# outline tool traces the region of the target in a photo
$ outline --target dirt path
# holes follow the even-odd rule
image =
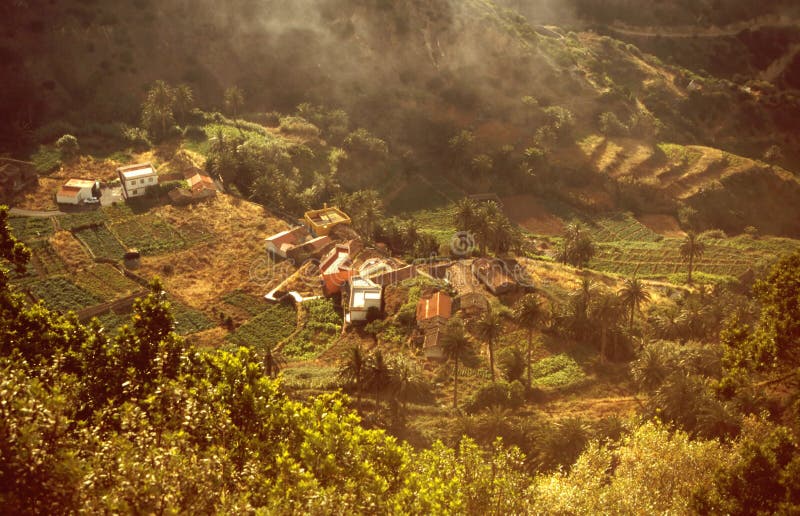
[[[11,215],[29,217],[46,218],[50,217],[55,216],[65,215],[66,213],[59,211],[53,211],[31,210],[24,209],[18,208],[10,208],[9,213]]]
[[[603,417],[611,415],[625,415],[634,411],[641,406],[642,400],[634,396],[623,396],[613,397],[585,398],[574,400],[557,400],[546,404],[541,408],[546,413],[563,417],[573,415],[577,415],[593,417]]]
[[[657,37],[668,38],[714,38],[730,36],[734,36],[746,30],[754,31],[767,27],[800,27],[799,21],[783,17],[767,16],[721,27],[710,27],[682,26],[666,30],[660,27],[607,26],[611,30],[622,35],[653,38]]]
[[[761,73],[761,79],[768,82],[773,82],[782,75],[800,52],[800,44],[796,44],[791,46],[785,54],[774,61]]]

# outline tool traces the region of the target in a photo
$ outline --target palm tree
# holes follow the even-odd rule
[[[240,133],[243,133],[238,123],[238,115],[244,104],[244,93],[238,86],[233,86],[226,89],[224,93],[224,102],[226,110],[230,113],[233,118],[234,122]]]
[[[340,379],[355,386],[357,394],[357,402],[360,407],[363,387],[367,376],[367,361],[362,349],[359,345],[355,345],[347,349],[344,355],[344,363],[339,367],[338,375]]]
[[[505,216],[497,203],[493,201],[489,201],[481,204],[477,212],[477,218],[474,230],[480,245],[481,254],[485,256],[488,243],[496,244],[498,235],[497,232],[505,229],[502,225]],[[492,246],[496,251],[497,245]]]
[[[700,258],[703,254],[705,249],[705,245],[700,238],[695,232],[690,230],[687,234],[680,246],[680,252],[684,261],[688,261],[688,283],[692,284],[692,273],[695,258]]]
[[[187,113],[192,109],[194,102],[194,95],[191,87],[186,84],[181,84],[174,88],[175,102],[175,111],[178,118],[181,122],[183,122]]]
[[[474,231],[479,219],[478,218],[478,214],[479,204],[473,199],[466,197],[457,202],[454,220],[456,228],[460,231]]]
[[[662,343],[654,343],[645,347],[638,358],[631,365],[631,372],[634,379],[640,389],[646,392],[652,392],[659,388],[670,374],[675,370],[676,364],[676,358],[672,348],[668,344]]]
[[[142,118],[143,124],[151,133],[160,138],[166,135],[167,131],[167,126],[174,122],[175,91],[165,81],[157,80],[149,90],[145,101],[143,105]]]
[[[532,359],[533,333],[537,326],[544,316],[544,311],[537,297],[533,294],[527,294],[517,302],[513,312],[514,317],[518,324],[525,328],[528,334],[526,356],[527,354],[527,388],[529,392],[532,385],[532,370],[531,365]]]
[[[271,377],[275,377],[286,364],[286,359],[281,353],[268,347],[264,353],[263,362],[265,373]]]
[[[477,331],[480,337],[486,340],[489,354],[490,370],[492,382],[495,382],[495,367],[494,344],[502,333],[502,316],[497,312],[489,308],[478,322],[477,327]]]
[[[619,300],[614,294],[609,293],[605,293],[595,300],[595,302],[591,308],[591,319],[599,326],[601,339],[600,353],[601,361],[605,361],[607,353],[607,343],[609,331],[617,325],[621,312]]]
[[[382,350],[378,349],[369,356],[367,363],[368,364],[367,371],[369,382],[375,389],[375,402],[376,412],[379,408],[379,393],[391,383],[392,377],[392,371],[391,364],[385,358]]]
[[[570,325],[574,334],[578,336],[583,335],[587,325],[588,317],[588,311],[597,290],[596,286],[588,277],[584,277],[581,282],[581,286],[570,294],[571,321]]]
[[[426,395],[430,392],[429,386],[425,380],[419,374],[415,363],[406,357],[401,355],[397,355],[391,360],[392,380],[392,389],[396,403],[396,408],[404,410],[407,402],[409,398],[419,398]],[[399,411],[396,411],[395,416],[399,415]]]
[[[564,264],[570,264],[578,267],[582,267],[588,263],[594,255],[596,251],[594,243],[581,224],[577,222],[573,222],[568,225],[565,233],[561,259]]]
[[[453,361],[454,400],[453,405],[454,410],[458,408],[458,367],[459,361],[463,361],[470,356],[472,351],[471,344],[466,334],[463,323],[459,320],[455,319],[448,324],[442,339],[442,347],[445,358]]]
[[[640,310],[641,304],[650,300],[650,295],[646,286],[636,277],[626,279],[621,289],[618,294],[623,307],[630,311],[629,327],[629,331],[632,330],[633,326],[635,312]]]

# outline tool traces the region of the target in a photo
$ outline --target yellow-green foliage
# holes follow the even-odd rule
[[[571,471],[538,478],[534,487],[535,508],[537,512],[568,514],[684,514],[692,512],[692,496],[698,486],[707,486],[712,483],[715,471],[724,464],[726,453],[717,441],[694,441],[684,432],[673,432],[658,423],[648,422],[636,429],[631,435],[624,437],[619,445],[612,447],[593,442],[579,458]]]

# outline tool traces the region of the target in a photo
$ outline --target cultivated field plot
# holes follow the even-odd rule
[[[236,344],[248,346],[261,350],[272,347],[295,331],[296,325],[296,309],[292,306],[279,304],[273,306],[240,327],[233,333],[228,336],[228,340]]]
[[[330,344],[341,334],[342,315],[337,313],[331,300],[327,299],[316,299],[304,303],[303,307],[306,313],[305,320],[305,325],[282,349],[284,355],[288,358],[304,360],[313,358],[329,348]]]
[[[680,241],[668,241],[662,246],[644,246],[640,247],[632,245],[618,246],[611,244],[599,244],[596,256],[588,265],[592,268],[627,275],[637,275],[641,277],[661,276],[686,272],[687,264],[681,256],[679,249]],[[771,257],[758,253],[748,253],[733,247],[717,245],[707,245],[705,252],[701,258],[695,260],[694,271],[721,276],[739,276],[760,262]]]
[[[255,316],[265,311],[271,306],[262,298],[251,295],[239,290],[237,290],[223,296],[222,301],[245,312],[251,316]]]
[[[663,238],[628,214],[621,214],[614,217],[597,220],[589,226],[593,239],[597,242],[630,241],[657,242]]]
[[[216,325],[209,318],[201,312],[174,300],[170,300],[173,315],[175,319],[175,329],[177,333],[184,336],[212,328]]]
[[[58,218],[58,223],[61,229],[70,231],[95,226],[102,225],[106,218],[104,211],[96,210],[66,215]]]
[[[112,233],[129,248],[136,248],[144,255],[155,255],[167,253],[184,248],[186,243],[181,235],[168,223],[154,216],[145,215],[110,224]]]
[[[29,243],[38,240],[44,239],[50,236],[55,232],[51,218],[21,217],[14,217],[7,220],[13,233],[16,237],[24,242]]]
[[[121,259],[125,251],[125,249],[117,238],[103,225],[80,230],[74,234],[81,242],[89,248],[94,256],[98,258],[102,257],[117,260]]]
[[[64,274],[68,271],[66,265],[49,242],[45,240],[39,240],[28,244],[32,254],[32,258],[28,265],[28,274],[36,274],[42,277],[61,274]]]
[[[60,276],[36,280],[31,282],[26,285],[27,289],[34,298],[43,300],[50,308],[64,312],[71,310],[77,311],[87,307],[101,303],[103,301],[86,290],[72,283],[64,277]]]
[[[97,264],[88,269],[78,272],[75,278],[76,284],[105,301],[109,301],[121,298],[142,289],[140,285],[126,277],[110,264]]]

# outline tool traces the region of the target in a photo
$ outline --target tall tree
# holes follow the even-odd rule
[[[448,325],[444,333],[442,340],[442,346],[444,355],[447,360],[453,361],[453,385],[454,391],[453,406],[454,410],[458,408],[458,365],[466,359],[472,354],[471,344],[467,336],[463,323],[457,319],[452,319]]]
[[[187,114],[194,106],[194,93],[190,86],[186,84],[181,84],[174,88],[174,110],[178,120],[182,123],[185,123]]]
[[[224,104],[227,111],[233,118],[234,122],[241,133],[242,131],[240,125],[239,127],[238,118],[239,114],[244,104],[244,93],[238,86],[233,86],[226,89],[224,93]]]
[[[584,277],[581,282],[581,286],[570,294],[569,307],[571,312],[569,315],[570,323],[569,321],[570,328],[574,336],[580,337],[584,336],[588,326],[588,312],[595,294],[597,290],[596,286],[588,277]]]
[[[142,122],[145,127],[152,136],[158,139],[165,137],[169,126],[175,123],[174,112],[176,97],[175,90],[164,81],[158,79],[148,91],[145,101],[142,107]]]
[[[705,250],[705,245],[700,238],[694,231],[690,230],[687,234],[680,246],[680,252],[683,259],[688,262],[688,283],[692,284],[692,273],[695,259],[700,258],[703,254]]]
[[[474,232],[479,221],[479,216],[478,211],[480,207],[478,203],[473,199],[466,197],[456,202],[456,207],[454,219],[454,223],[458,231],[467,231]]]
[[[575,222],[568,225],[565,232],[563,246],[561,253],[561,259],[564,264],[570,264],[579,267],[585,266],[594,255],[596,251],[595,245],[591,238],[580,223]]]
[[[380,409],[379,400],[380,392],[388,387],[392,380],[392,370],[391,365],[386,359],[382,351],[378,349],[369,356],[367,362],[367,368],[368,380],[370,384],[375,390],[375,410]]]
[[[355,345],[347,349],[344,355],[344,362],[339,366],[338,375],[340,379],[354,386],[357,394],[357,404],[361,406],[361,399],[363,388],[367,378],[368,368],[367,360],[360,345]]]
[[[527,359],[527,388],[529,392],[532,385],[532,363],[533,333],[545,314],[540,302],[535,294],[526,294],[515,306],[513,312],[516,322],[527,330],[527,347],[526,351]]]
[[[607,352],[608,334],[618,323],[622,312],[619,299],[616,295],[606,292],[597,297],[590,310],[591,316],[591,320],[599,327],[600,335],[600,351],[601,361],[605,361],[607,357]]]
[[[495,360],[494,345],[497,339],[502,333],[502,317],[500,313],[490,308],[484,314],[482,318],[478,321],[477,330],[480,337],[486,340],[489,354],[490,370],[492,382],[495,382]]]
[[[632,330],[634,321],[635,312],[640,310],[641,304],[650,301],[650,294],[645,285],[639,279],[635,278],[629,278],[624,281],[623,285],[618,294],[623,307],[628,310],[630,314],[629,319],[629,330]]]

